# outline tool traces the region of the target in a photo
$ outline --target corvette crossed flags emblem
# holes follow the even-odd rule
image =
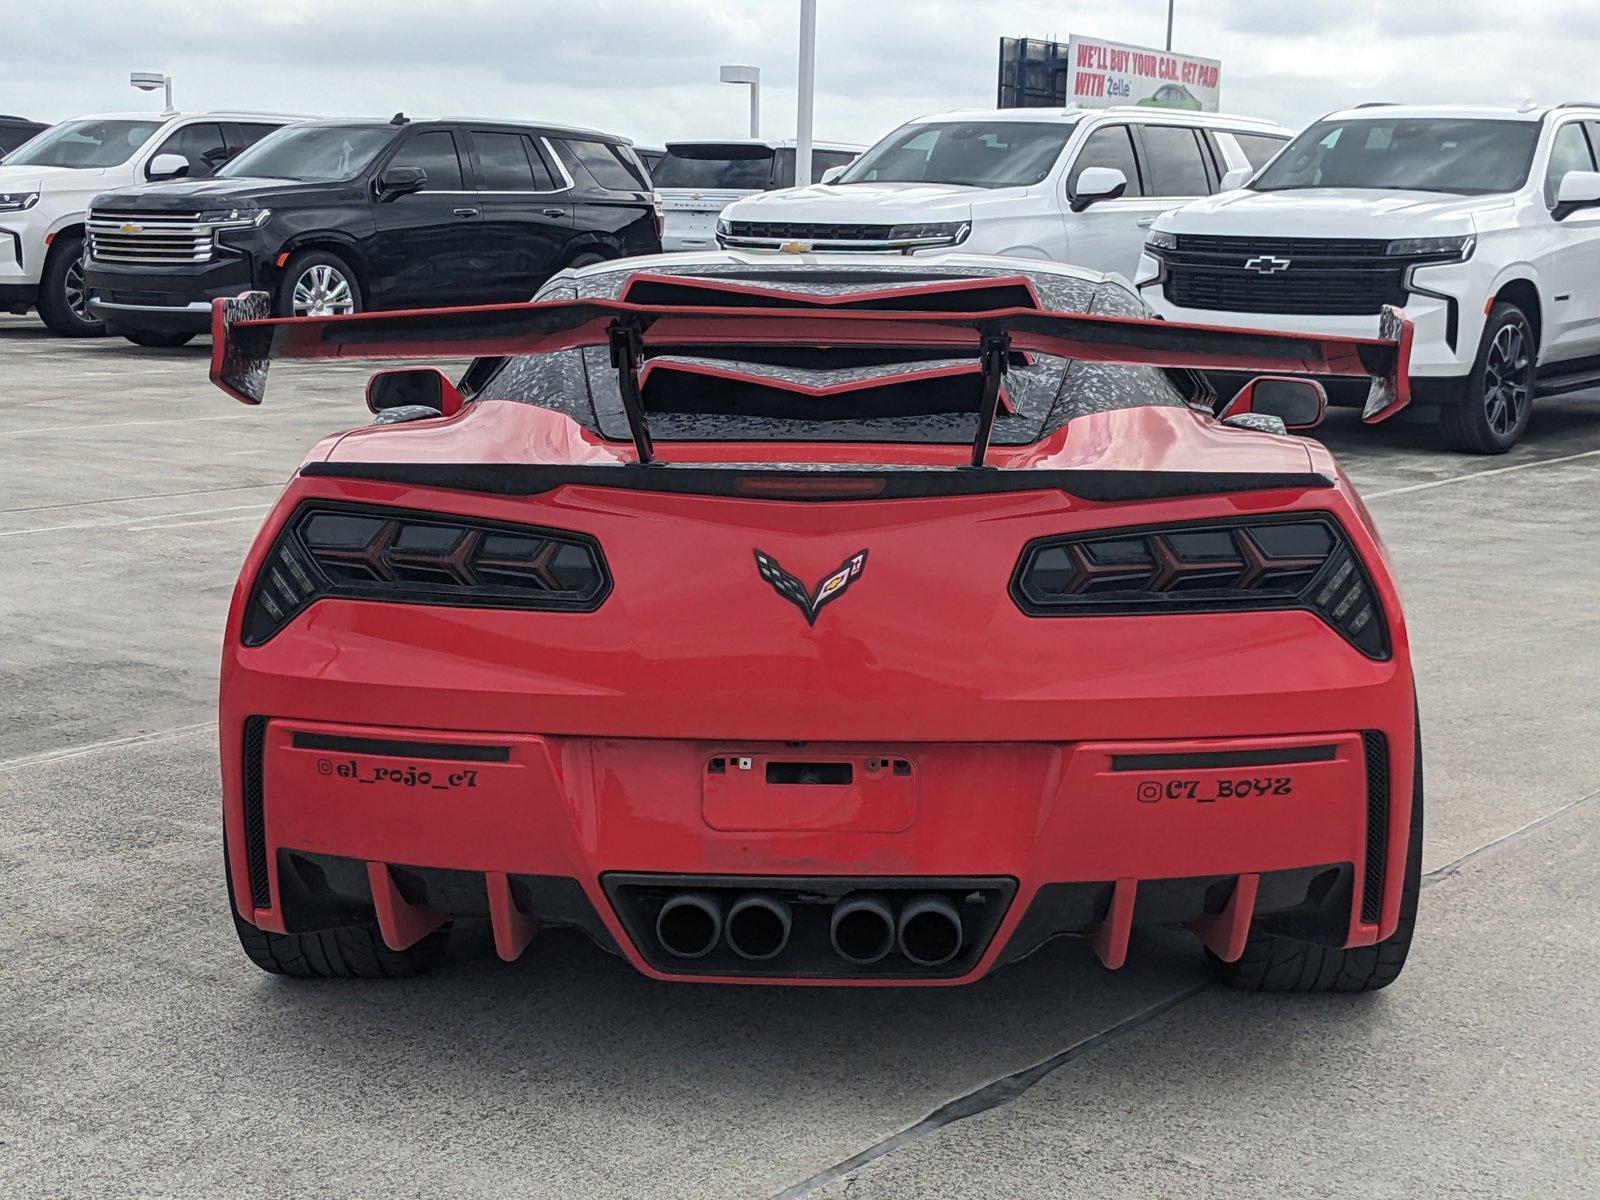
[[[867,551],[863,550],[854,555],[819,584],[814,593],[808,591],[802,581],[787,573],[773,558],[756,549],[755,557],[759,573],[779,595],[797,606],[805,617],[808,624],[813,626],[822,607],[842,594],[863,571]]]

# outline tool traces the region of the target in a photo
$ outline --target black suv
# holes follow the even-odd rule
[[[241,154],[208,179],[139,186],[98,196],[91,205],[86,280],[90,308],[115,332],[143,345],[178,346],[210,327],[211,300],[253,289],[271,293],[277,315],[326,315],[363,311],[527,300],[550,275],[563,268],[660,250],[660,214],[645,171],[626,139],[594,131],[465,119],[410,121],[399,115],[392,121],[313,121],[285,127]]]

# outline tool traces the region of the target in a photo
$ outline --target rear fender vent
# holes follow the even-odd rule
[[[263,909],[271,907],[271,899],[264,817],[264,754],[267,718],[262,716],[251,716],[244,724],[242,762],[243,784],[243,808],[246,860],[249,876],[251,901],[255,908]]]
[[[1364,731],[1362,735],[1365,758],[1367,790],[1367,820],[1365,858],[1360,917],[1365,924],[1378,924],[1381,918],[1387,860],[1390,797],[1389,760],[1386,738],[1380,731]]]

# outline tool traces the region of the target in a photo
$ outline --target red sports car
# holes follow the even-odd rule
[[[952,985],[973,981],[1063,935],[1083,938],[1108,968],[1123,964],[1135,925],[1187,926],[1227,983],[1266,990],[1373,990],[1398,976],[1411,939],[1419,879],[1422,797],[1418,723],[1401,606],[1373,523],[1328,450],[1291,432],[1321,419],[1320,377],[1371,376],[1370,421],[1404,405],[1409,326],[1393,311],[1376,340],[1251,333],[1151,321],[1123,282],[1065,268],[996,259],[719,255],[615,262],[557,276],[529,305],[271,320],[258,294],[217,303],[213,378],[238,399],[259,403],[274,357],[476,358],[456,385],[432,367],[383,371],[367,387],[377,422],[319,442],[274,507],[244,565],[228,620],[219,704],[228,874],[243,949],[264,970],[290,975],[399,976],[437,965],[452,921],[487,918],[500,956],[514,960],[543,925],[571,925],[657,979],[774,984]],[[1261,375],[1226,403],[1209,394],[1205,370]]]

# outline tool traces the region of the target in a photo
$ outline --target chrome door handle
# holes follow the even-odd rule
[[[455,215],[462,217],[474,217],[480,215],[480,209],[472,207],[460,207],[453,210]]]
[[[1156,218],[1154,216],[1136,220],[1137,227],[1142,228],[1148,228],[1152,226]]]
[[[564,217],[566,214],[566,210],[559,208],[545,208],[540,211],[545,215],[551,217]]]

